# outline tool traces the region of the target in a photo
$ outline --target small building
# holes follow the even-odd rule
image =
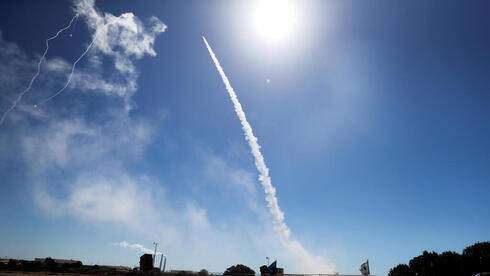
[[[143,254],[140,258],[140,270],[144,271],[148,271],[153,269],[153,255],[149,254]]]
[[[0,258],[0,263],[5,264],[5,265],[8,264],[8,263],[10,259],[4,259]]]

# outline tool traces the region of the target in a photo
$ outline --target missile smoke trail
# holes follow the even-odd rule
[[[74,23],[72,28],[71,29],[70,36],[71,38],[73,34],[73,30],[74,30],[76,25],[78,21],[79,16],[77,16]]]
[[[58,37],[59,34],[71,27],[71,26],[75,19],[77,19],[79,15],[77,14],[72,17],[72,18],[67,26],[61,29],[53,36],[47,39],[46,38],[45,45],[46,43],[46,48],[41,58],[38,63],[37,70],[37,71],[30,81],[28,86],[25,90],[21,92],[17,98],[14,101],[11,107],[5,111],[1,118],[0,119],[0,126],[4,121],[7,115],[15,108],[18,103],[23,97],[31,88],[34,81],[36,80],[40,73],[40,69],[41,65],[45,58],[49,49],[49,41],[54,39]]]
[[[67,88],[72,78],[75,68],[77,64],[88,52],[96,40],[97,36],[97,34],[95,34],[93,39],[86,49],[76,60],[73,64],[72,67],[71,71],[68,77],[67,81],[63,87],[54,94],[34,106],[36,107],[42,105],[60,94]]]
[[[254,135],[251,126],[248,122],[245,114],[235,92],[234,91],[217,58],[204,36],[202,37],[207,48],[226,87],[226,89],[234,105],[235,111],[240,120],[245,137],[251,149],[251,151],[255,159],[255,163],[256,167],[259,172],[259,179],[263,187],[266,194],[266,200],[268,203],[269,210],[274,219],[274,223],[278,232],[280,232],[282,237],[289,239],[290,231],[284,222],[284,213],[280,210],[277,199],[275,195],[275,189],[272,185],[268,170],[263,157],[260,151],[260,146],[257,141],[259,140]]]
[[[290,238],[290,229],[286,224],[284,218],[284,214],[280,209],[276,195],[275,189],[272,185],[268,169],[265,163],[264,158],[260,151],[260,146],[258,143],[258,139],[254,136],[251,125],[248,122],[245,114],[235,92],[217,58],[204,36],[201,36],[219,73],[225,85],[227,91],[233,103],[235,111],[241,123],[245,138],[248,142],[255,160],[255,165],[259,173],[259,179],[266,195],[267,204],[269,211],[273,218],[274,227],[279,236],[281,241],[285,246],[289,250],[299,258],[303,269],[316,270],[307,272],[330,272],[333,270],[330,265],[320,264],[325,262],[324,258],[311,256],[303,247],[299,242]]]

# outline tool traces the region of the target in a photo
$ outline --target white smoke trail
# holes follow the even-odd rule
[[[71,27],[71,31],[69,35],[71,38],[73,36],[73,32],[75,28],[78,21],[79,16],[77,16],[74,23],[72,29]]]
[[[115,244],[123,248],[139,249],[142,252],[148,254],[154,254],[154,250],[153,250],[146,248],[142,245],[137,243],[133,244],[131,244],[125,241],[122,241],[122,242]],[[163,253],[157,251],[156,255],[162,255]]]
[[[79,61],[86,55],[93,45],[96,40],[97,36],[97,34],[95,34],[93,39],[86,49],[76,60],[73,64],[72,67],[71,71],[66,82],[64,86],[54,94],[45,99],[34,106],[36,107],[42,105],[60,94],[67,88],[71,80],[76,66]]]
[[[30,81],[28,86],[25,90],[21,92],[17,98],[14,101],[11,107],[5,111],[1,118],[0,119],[0,126],[4,121],[7,115],[16,107],[18,103],[23,97],[31,88],[33,83],[40,73],[40,69],[41,65],[45,58],[49,49],[49,41],[54,39],[58,37],[59,34],[71,27],[73,21],[80,15],[76,14],[75,14],[72,18],[67,26],[61,29],[53,36],[47,39],[46,38],[45,45],[46,43],[46,48],[41,58],[38,63],[37,70],[37,71]]]
[[[265,163],[264,158],[260,151],[260,146],[257,139],[254,135],[251,126],[248,122],[245,114],[235,92],[230,83],[216,56],[204,36],[202,36],[203,40],[218,71],[225,85],[227,91],[233,103],[237,115],[241,123],[245,138],[248,142],[255,160],[255,165],[259,173],[259,179],[264,189],[266,196],[267,205],[272,216],[275,229],[278,234],[281,241],[287,249],[299,258],[302,268],[308,272],[320,273],[333,272],[333,266],[326,264],[324,258],[312,256],[307,252],[299,242],[290,238],[290,229],[286,224],[284,218],[284,214],[280,209],[274,188],[271,183],[271,179],[269,175],[269,171]]]

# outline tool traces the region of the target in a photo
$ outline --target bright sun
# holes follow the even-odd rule
[[[295,10],[295,8],[291,2],[287,0],[259,0],[254,13],[254,21],[255,27],[266,40],[275,42],[278,41],[282,41],[291,36],[295,29],[297,24],[297,20]]]

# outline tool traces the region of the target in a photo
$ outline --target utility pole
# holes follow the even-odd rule
[[[154,247],[155,246],[153,258],[153,264],[152,266],[154,267],[156,255],[157,250],[158,242],[153,242]]]

